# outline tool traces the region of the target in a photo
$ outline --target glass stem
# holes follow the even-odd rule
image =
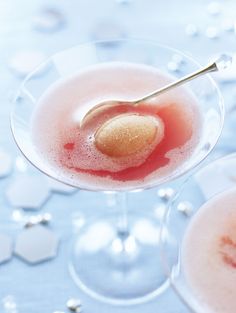
[[[118,211],[119,209],[121,213],[119,216],[117,228],[117,233],[121,240],[125,240],[129,235],[128,214],[127,216],[127,193],[125,192],[119,192],[116,194],[117,200],[117,205]]]

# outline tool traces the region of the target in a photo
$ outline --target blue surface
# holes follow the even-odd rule
[[[143,38],[150,39],[175,47],[186,52],[202,63],[215,53],[225,51],[233,51],[235,47],[235,33],[221,33],[219,39],[211,40],[204,35],[205,28],[210,25],[220,25],[221,21],[227,17],[232,17],[236,9],[236,4],[233,0],[221,1],[223,8],[221,15],[215,17],[207,15],[206,6],[210,1],[182,1],[133,0],[127,5],[118,4],[115,0],[86,0],[82,1],[70,0],[51,1],[33,0],[1,0],[0,5],[0,135],[0,147],[7,149],[13,157],[19,154],[11,135],[9,125],[9,113],[11,106],[10,101],[14,92],[20,84],[20,80],[12,74],[7,65],[10,56],[22,49],[38,49],[45,52],[48,56],[55,52],[92,39],[96,26],[102,21],[113,21],[123,29],[127,37]],[[72,234],[71,222],[73,213],[80,214],[87,218],[96,212],[100,212],[106,206],[105,195],[80,191],[70,197],[54,194],[44,206],[41,212],[51,212],[53,216],[52,228],[61,236],[61,243],[58,257],[52,261],[35,266],[29,266],[15,257],[12,261],[0,266],[0,312],[39,313],[51,313],[57,310],[66,311],[65,304],[68,298],[79,296],[83,302],[84,312],[137,312],[146,312],[181,313],[188,312],[170,289],[159,297],[149,303],[128,308],[114,307],[96,302],[80,292],[72,281],[68,273],[67,263],[69,251],[69,244]],[[43,8],[48,6],[57,8],[63,12],[67,21],[66,26],[57,32],[49,33],[38,32],[32,28],[31,19],[33,15]],[[0,180],[0,231],[14,235],[19,232],[22,226],[10,220],[13,208],[9,206],[4,193],[10,182],[11,177]],[[212,157],[236,150],[236,142],[234,137],[236,114],[231,114],[226,118],[227,122],[219,144]],[[141,195],[133,195],[133,206],[144,203],[147,208],[152,210],[155,204],[155,189],[146,192]],[[224,95],[227,108],[235,104],[236,89],[235,84],[221,84],[220,88]],[[17,303],[17,311],[4,311],[2,299],[11,294]],[[187,23],[194,23],[201,29],[198,37],[188,37],[185,33],[185,28]]]

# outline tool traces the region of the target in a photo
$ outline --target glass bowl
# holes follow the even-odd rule
[[[74,240],[71,257],[69,261],[69,268],[73,279],[81,289],[93,297],[102,301],[118,305],[137,304],[148,300],[162,293],[168,285],[166,277],[161,266],[159,239],[151,240],[152,234],[159,237],[160,231],[160,219],[153,219],[153,214],[147,210],[138,210],[131,212],[127,210],[126,195],[125,191],[133,191],[137,187],[127,188],[119,184],[119,188],[112,188],[118,209],[98,217],[97,215],[82,227]],[[37,106],[38,100],[49,86],[61,79],[66,78],[90,66],[107,62],[121,62],[138,63],[154,66],[164,72],[168,72],[169,64],[173,58],[178,59],[181,64],[179,70],[170,73],[176,78],[199,69],[200,65],[191,58],[179,51],[153,42],[134,40],[113,40],[109,41],[86,43],[58,53],[52,56],[29,75],[24,80],[16,97],[11,115],[11,126],[13,135],[17,145],[24,155],[34,166],[47,175],[66,184],[82,189],[94,191],[110,191],[95,185],[89,186],[82,182],[75,185],[69,176],[56,172],[41,159],[32,141],[30,128],[32,115]],[[157,186],[161,187],[188,172],[201,162],[208,155],[215,145],[221,133],[224,117],[224,107],[221,95],[211,76],[207,75],[189,83],[188,87],[198,100],[203,119],[203,134],[198,145],[189,159],[175,170],[167,177],[158,178],[141,186],[141,190]],[[157,197],[156,205],[163,205],[162,200]],[[147,229],[152,231],[147,235]]]

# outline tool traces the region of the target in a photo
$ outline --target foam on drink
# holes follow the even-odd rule
[[[236,309],[236,291],[235,289],[236,275],[236,187],[214,197],[204,204],[198,211],[189,225],[184,238],[182,249],[182,263],[184,274],[188,284],[196,298],[206,311],[206,313],[235,313]]]
[[[32,138],[38,153],[41,157],[54,171],[61,178],[66,177],[71,184],[82,186],[86,188],[113,189],[139,187],[168,175],[178,168],[190,157],[198,142],[202,129],[200,113],[194,96],[183,87],[168,92],[148,103],[143,103],[135,107],[129,105],[111,106],[95,115],[84,127],[80,128],[79,113],[88,111],[95,104],[114,99],[131,100],[142,96],[170,82],[170,78],[153,67],[137,64],[114,62],[93,66],[71,77],[57,82],[48,88],[39,100],[32,121]],[[154,141],[147,145],[139,144],[136,140],[136,148],[125,155],[115,156],[98,149],[95,143],[95,135],[102,126],[114,118],[127,115],[139,116],[151,121],[159,120],[164,126],[164,138],[156,136]]]

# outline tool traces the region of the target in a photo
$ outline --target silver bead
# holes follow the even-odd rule
[[[194,24],[188,24],[185,29],[186,34],[191,37],[194,37],[198,35],[199,33],[198,27]]]
[[[49,224],[52,218],[51,214],[49,213],[40,214],[40,215],[31,216],[28,220],[24,226],[26,228],[28,228],[34,226],[38,224],[46,225]]]
[[[81,307],[82,305],[80,300],[75,298],[72,298],[68,300],[66,304],[68,309],[72,312],[74,312],[78,313],[82,312],[82,308]]]
[[[39,224],[40,220],[39,216],[31,216],[25,224],[24,227],[27,228],[34,226],[38,224]]]
[[[167,201],[171,199],[175,194],[176,193],[174,189],[169,187],[167,188],[162,188],[158,190],[158,195],[162,200]]]
[[[218,28],[213,26],[209,26],[209,28],[208,26],[205,32],[207,38],[212,39],[217,39],[219,36],[219,32]]]
[[[11,217],[13,221],[17,222],[21,222],[25,221],[25,216],[20,209],[15,209],[17,210],[13,210],[12,213]]]
[[[41,217],[41,224],[45,224],[43,225],[50,223],[52,218],[52,215],[49,213],[44,213]]]
[[[183,65],[185,62],[184,57],[179,54],[176,53],[175,55],[174,53],[171,59],[172,61],[179,65]]]
[[[2,303],[5,310],[3,311],[6,312],[12,313],[16,313],[18,312],[17,305],[15,299],[13,295],[8,295],[2,299]]]
[[[183,214],[187,216],[190,216],[192,214],[193,208],[192,202],[191,204],[189,201],[182,201],[184,202],[180,202],[177,206],[177,210]]]
[[[207,7],[207,11],[210,15],[215,16],[220,14],[222,10],[221,4],[220,3],[216,1],[213,1],[209,3]]]
[[[169,63],[168,61],[167,67],[169,71],[174,72],[178,72],[180,69],[179,63],[178,65],[176,62],[170,61]]]

